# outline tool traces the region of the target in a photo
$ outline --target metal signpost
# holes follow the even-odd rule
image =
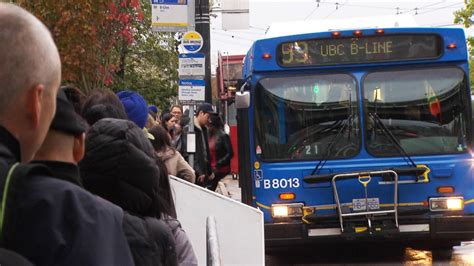
[[[189,31],[184,34],[182,40],[182,48],[187,53],[179,55],[179,78],[180,76],[178,99],[182,104],[186,104],[190,106],[189,113],[190,120],[189,129],[187,137],[187,151],[189,154],[188,158],[190,166],[194,168],[194,157],[196,140],[194,132],[194,113],[195,105],[205,101],[206,91],[206,84],[204,79],[205,75],[205,69],[206,65],[205,60],[205,55],[199,52],[203,46],[204,42],[202,35],[195,31]]]

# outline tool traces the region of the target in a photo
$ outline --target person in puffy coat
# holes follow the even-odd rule
[[[141,129],[131,121],[111,118],[104,118],[93,124],[86,136],[86,154],[80,165],[81,174],[85,188],[94,193],[114,203],[124,209],[127,213],[124,220],[124,230],[136,265],[177,265],[177,258],[173,233],[168,225],[159,219],[163,213],[175,213],[173,203],[167,200],[160,187],[160,170],[156,161],[153,148]]]
[[[169,174],[183,179],[193,183],[195,182],[195,175],[194,171],[190,165],[186,162],[181,154],[172,147],[171,142],[169,135],[166,130],[161,126],[154,126],[148,131],[155,138],[150,140],[154,148],[157,155],[165,164]]]

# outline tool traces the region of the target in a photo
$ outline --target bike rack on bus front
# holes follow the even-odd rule
[[[395,224],[397,229],[399,228],[398,221],[398,195],[398,175],[395,171],[389,170],[383,170],[381,171],[363,172],[357,173],[339,174],[335,175],[332,179],[333,190],[339,216],[339,219],[341,228],[341,232],[344,232],[343,217],[365,216],[367,217],[369,230],[371,233],[371,221],[369,215],[378,214],[388,214],[393,213],[395,217]],[[342,208],[337,190],[336,183],[336,179],[345,179],[358,178],[359,182],[363,185],[365,190],[367,191],[367,186],[370,181],[372,176],[378,176],[380,177],[385,174],[392,174],[394,178],[394,210],[368,211],[353,213],[342,213]],[[365,205],[366,211],[368,208],[368,197],[366,192],[365,197]]]

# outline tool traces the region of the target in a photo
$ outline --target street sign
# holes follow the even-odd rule
[[[182,46],[185,51],[189,53],[195,53],[200,51],[203,46],[204,40],[203,42],[203,38],[200,33],[199,33],[195,31],[188,31],[183,35],[182,40]]]
[[[179,66],[178,73],[179,71],[179,76],[204,76],[205,74],[205,58],[204,54],[200,53],[193,53],[191,54],[179,54]]]
[[[178,97],[179,101],[183,104],[195,104],[199,102],[204,102],[205,100],[205,81],[203,80],[180,80],[179,83],[179,90]]]
[[[190,9],[195,7],[188,4],[188,0],[151,0],[152,6],[152,27],[153,31],[164,32],[186,32],[191,28],[195,27],[190,24],[194,24],[194,22],[190,21],[191,15],[194,16],[194,14],[190,14]]]

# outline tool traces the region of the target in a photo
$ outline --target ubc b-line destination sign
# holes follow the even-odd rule
[[[284,67],[292,67],[310,65],[328,65],[339,64],[362,63],[406,60],[437,58],[441,55],[443,46],[441,38],[437,35],[428,35],[404,35],[382,36],[374,36],[362,37],[301,40],[283,43],[278,46],[278,63]]]

